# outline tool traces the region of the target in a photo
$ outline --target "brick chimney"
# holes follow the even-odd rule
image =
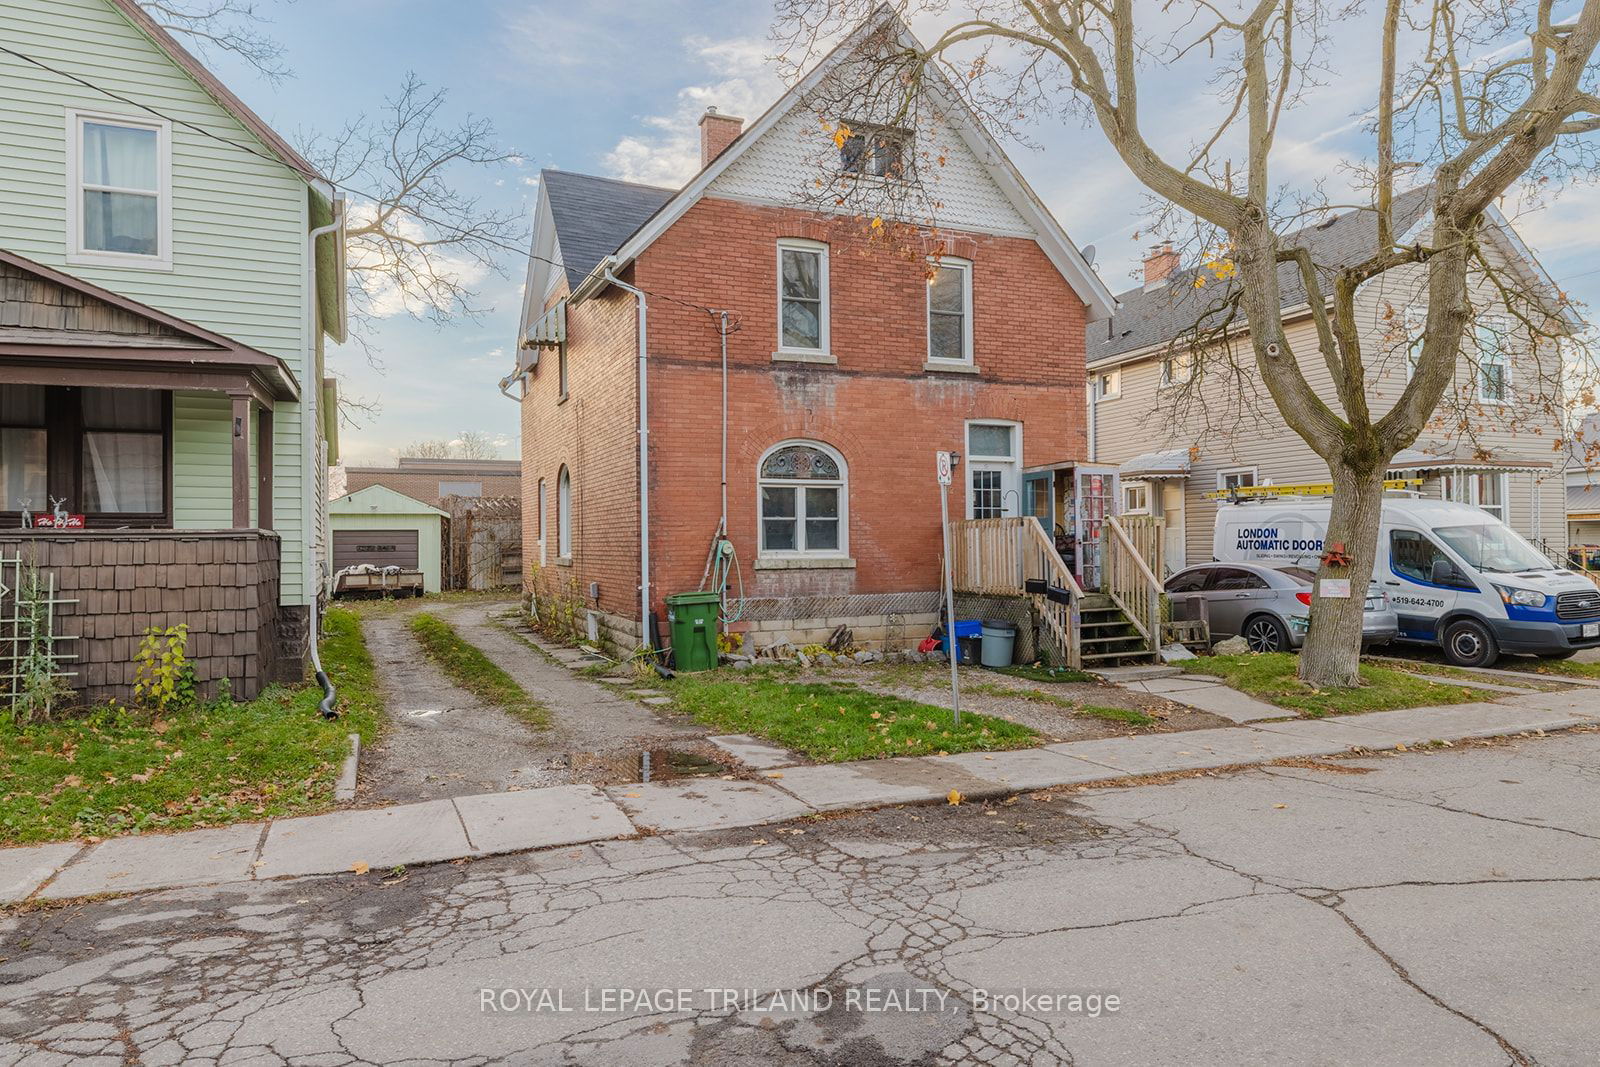
[[[1161,285],[1179,267],[1181,260],[1169,241],[1152,247],[1143,262],[1144,272],[1144,288],[1151,289]]]
[[[715,107],[710,107],[699,121],[701,148],[701,164],[703,169],[723,153],[741,133],[744,120],[737,117],[720,115]]]

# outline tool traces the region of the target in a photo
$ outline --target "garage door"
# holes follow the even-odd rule
[[[414,530],[336,530],[333,534],[333,557],[335,570],[359,564],[369,564],[380,567],[396,566],[412,569],[418,568],[418,532]]]

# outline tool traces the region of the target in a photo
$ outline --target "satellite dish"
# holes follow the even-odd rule
[[[1086,263],[1092,267],[1095,261],[1096,249],[1094,245],[1090,244],[1083,248],[1081,254]]]

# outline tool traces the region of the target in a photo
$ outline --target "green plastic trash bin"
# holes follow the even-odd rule
[[[720,595],[716,592],[691,592],[671,595],[666,598],[675,669],[684,672],[693,672],[714,669],[718,664],[717,619],[720,606]]]

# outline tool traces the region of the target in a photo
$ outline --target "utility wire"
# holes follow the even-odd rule
[[[4,45],[0,45],[1,52],[178,126],[266,161],[287,167],[310,182],[323,182],[377,204],[391,203],[387,199],[302,168],[289,161],[227,138],[192,122],[169,115],[154,107]],[[475,234],[452,223],[428,216],[408,205],[393,202],[393,208],[444,231],[564,270],[564,264],[492,237]],[[644,289],[649,296],[717,316],[722,310],[667,294]]]

